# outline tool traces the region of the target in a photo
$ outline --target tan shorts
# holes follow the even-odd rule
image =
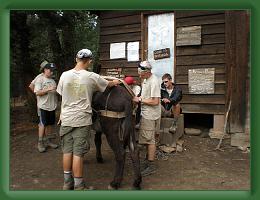
[[[139,144],[155,144],[155,133],[160,131],[160,118],[156,120],[149,120],[142,117],[140,122],[139,137],[139,141],[138,139]]]
[[[61,126],[60,129],[61,143],[62,151],[64,154],[67,153],[73,153],[71,154],[81,157],[85,156],[83,155],[88,152],[90,148],[90,141],[91,135],[90,130],[90,126],[77,127]]]

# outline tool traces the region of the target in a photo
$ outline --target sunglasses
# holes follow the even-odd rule
[[[163,83],[168,83],[170,81],[163,81]]]
[[[138,67],[139,68],[142,70],[146,70],[147,68],[139,64]]]

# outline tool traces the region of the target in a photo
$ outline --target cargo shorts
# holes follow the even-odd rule
[[[139,137],[138,143],[141,144],[155,144],[155,133],[160,131],[160,122],[161,118],[160,118],[156,120],[149,120],[142,117],[140,122]]]
[[[88,152],[90,148],[90,141],[91,137],[90,126],[74,127],[65,126],[61,126],[60,129],[61,142],[61,146],[63,154],[70,153],[77,156],[81,157],[85,156],[83,155]]]

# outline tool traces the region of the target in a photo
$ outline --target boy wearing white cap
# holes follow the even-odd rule
[[[103,92],[107,87],[111,87],[120,84],[120,80],[107,81],[96,73],[87,71],[91,64],[93,57],[92,52],[88,49],[81,49],[76,56],[76,64],[74,68],[63,73],[60,78],[57,88],[57,92],[62,96],[61,111],[60,119],[61,121],[60,134],[62,143],[63,159],[64,181],[63,190],[76,190],[93,189],[93,187],[86,187],[83,177],[83,158],[85,153],[87,153],[90,147],[90,127],[92,123],[92,109],[91,105],[93,93],[97,91]]]

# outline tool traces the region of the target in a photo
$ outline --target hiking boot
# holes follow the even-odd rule
[[[142,171],[148,167],[148,163],[149,164],[147,159],[143,160],[141,160],[140,163],[140,170]]]
[[[45,141],[45,147],[50,147],[54,149],[58,148],[60,146],[56,144],[55,144],[49,141],[51,140],[47,139]]]
[[[92,186],[86,186],[85,183],[81,183],[80,185],[74,185],[74,190],[94,190],[96,189]]]
[[[37,147],[39,152],[41,153],[46,151],[46,146],[45,148],[44,143],[41,139],[41,141],[38,141],[38,146]]]
[[[155,173],[156,171],[156,166],[152,163],[149,162],[148,166],[143,170],[142,169],[141,174],[144,178],[144,176],[148,176]]]
[[[74,182],[75,181],[71,180],[67,182],[64,182],[63,189],[64,190],[74,190]]]
[[[45,137],[48,139],[55,139],[56,137],[56,133],[52,133],[54,134],[47,134]]]
[[[176,133],[177,127],[177,119],[175,118],[174,117],[173,122],[170,128],[169,127],[169,132],[173,134]]]

